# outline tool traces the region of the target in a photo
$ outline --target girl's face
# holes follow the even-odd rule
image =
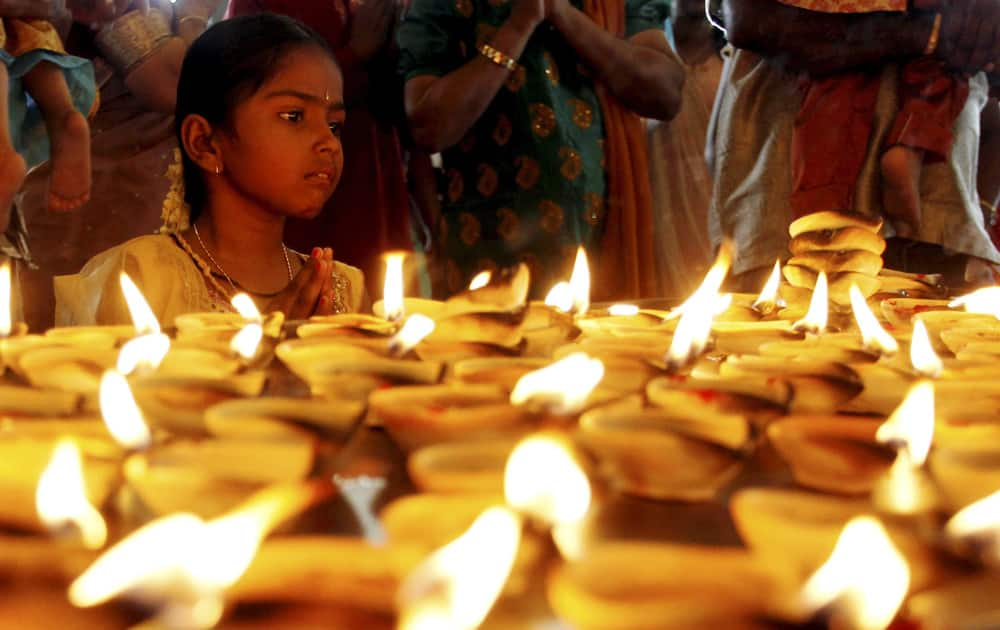
[[[338,184],[343,169],[343,152],[339,135],[345,119],[343,98],[342,77],[335,63],[320,48],[309,46],[289,52],[281,61],[281,69],[251,97],[238,105],[232,115],[232,132],[219,134],[224,170],[222,175],[236,192],[265,209],[288,217],[312,218],[318,215]]]

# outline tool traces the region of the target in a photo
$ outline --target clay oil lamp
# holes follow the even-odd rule
[[[612,486],[626,493],[648,498],[693,501],[710,500],[740,472],[752,438],[751,426],[746,416],[738,412],[729,412],[696,403],[681,407],[659,407],[628,409],[612,405],[585,413],[580,419],[579,438],[583,445],[595,455],[604,476],[609,479]]]
[[[442,385],[420,386],[401,386],[373,392],[369,399],[371,421],[384,425],[396,443],[408,452],[432,444],[477,439],[490,439],[521,434],[537,422],[536,416],[527,410],[510,404],[508,392],[496,385],[482,384],[471,385],[451,383]]]
[[[617,628],[621,629],[718,627],[735,628],[758,627],[757,622],[772,606],[771,602],[786,597],[790,590],[791,577],[780,574],[777,567],[769,567],[743,549],[628,541],[610,541],[597,544],[580,560],[557,567],[550,575],[546,589],[549,603],[559,619],[579,629]]]

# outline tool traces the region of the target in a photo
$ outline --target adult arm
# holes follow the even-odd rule
[[[38,19],[52,21],[62,18],[67,10],[64,0],[0,0],[0,17],[9,18]]]
[[[933,13],[905,13],[834,14],[810,11],[782,4],[776,0],[723,0],[722,7],[729,40],[734,46],[755,52],[794,71],[806,71],[816,75],[829,74],[865,66],[884,64],[887,60],[912,58],[924,54],[933,26]]]
[[[458,143],[483,114],[507,79],[510,71],[478,54],[473,54],[472,59],[459,68],[442,76],[420,75],[410,78],[405,85],[405,107],[411,134],[416,144],[430,153],[439,152]],[[491,46],[515,59],[521,55],[531,35],[546,15],[541,0],[517,0],[510,17],[491,40]]]
[[[600,27],[581,11],[569,4],[568,0],[557,0],[549,20],[601,82],[628,108],[645,117],[666,120],[673,118],[678,111],[685,74],[683,67],[670,48],[663,31],[652,29],[642,31],[627,39],[619,38]]]

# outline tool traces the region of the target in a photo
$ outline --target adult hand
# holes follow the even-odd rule
[[[323,251],[317,248],[313,250],[311,257],[284,290],[272,299],[267,306],[267,312],[282,311],[288,320],[307,319],[316,313],[325,287],[329,286],[330,279],[332,272],[332,263]]]
[[[510,20],[515,22],[519,25],[533,30],[536,27],[542,22],[547,19],[551,11],[553,0],[513,0],[513,4],[510,16]]]
[[[66,0],[66,6],[72,14],[75,21],[87,24],[97,25],[111,21],[127,12],[133,5],[132,0]],[[141,0],[139,8],[145,10],[147,6],[147,0]]]
[[[367,61],[372,58],[384,48],[388,42],[390,32],[395,22],[398,10],[396,0],[357,0],[353,5],[355,9],[352,20],[348,46],[356,57],[362,61]]]
[[[971,73],[978,72],[1000,61],[1000,0],[964,0],[960,2],[952,2],[941,11],[942,19],[941,35],[938,47],[938,55],[950,66],[956,70]]]

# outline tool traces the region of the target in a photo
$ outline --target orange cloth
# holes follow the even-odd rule
[[[598,83],[597,90],[601,103],[605,128],[608,184],[607,218],[598,260],[592,265],[595,275],[593,295],[596,300],[633,299],[648,297],[663,297],[657,276],[653,245],[653,214],[645,133],[641,118],[627,109],[603,86]],[[585,13],[598,25],[613,34],[623,36],[625,29],[625,8],[622,0],[585,0]]]
[[[783,4],[807,10],[830,13],[863,13],[883,11],[898,12],[904,12],[908,10],[908,0],[778,0]]]
[[[33,50],[46,50],[65,55],[65,50],[58,32],[49,22],[39,20],[3,19],[0,22],[0,47],[12,56],[17,57]]]
[[[790,200],[794,217],[825,210],[844,211],[853,208],[856,183],[864,165],[872,130],[880,83],[879,76],[854,73],[827,78],[804,80],[805,97],[796,122],[792,143],[793,192]],[[955,122],[968,100],[970,82],[950,72],[939,62],[931,58],[919,58],[902,67],[899,91],[900,108],[891,131],[884,144],[884,149],[899,145],[925,151],[925,161],[931,163],[947,160],[952,148]]]

